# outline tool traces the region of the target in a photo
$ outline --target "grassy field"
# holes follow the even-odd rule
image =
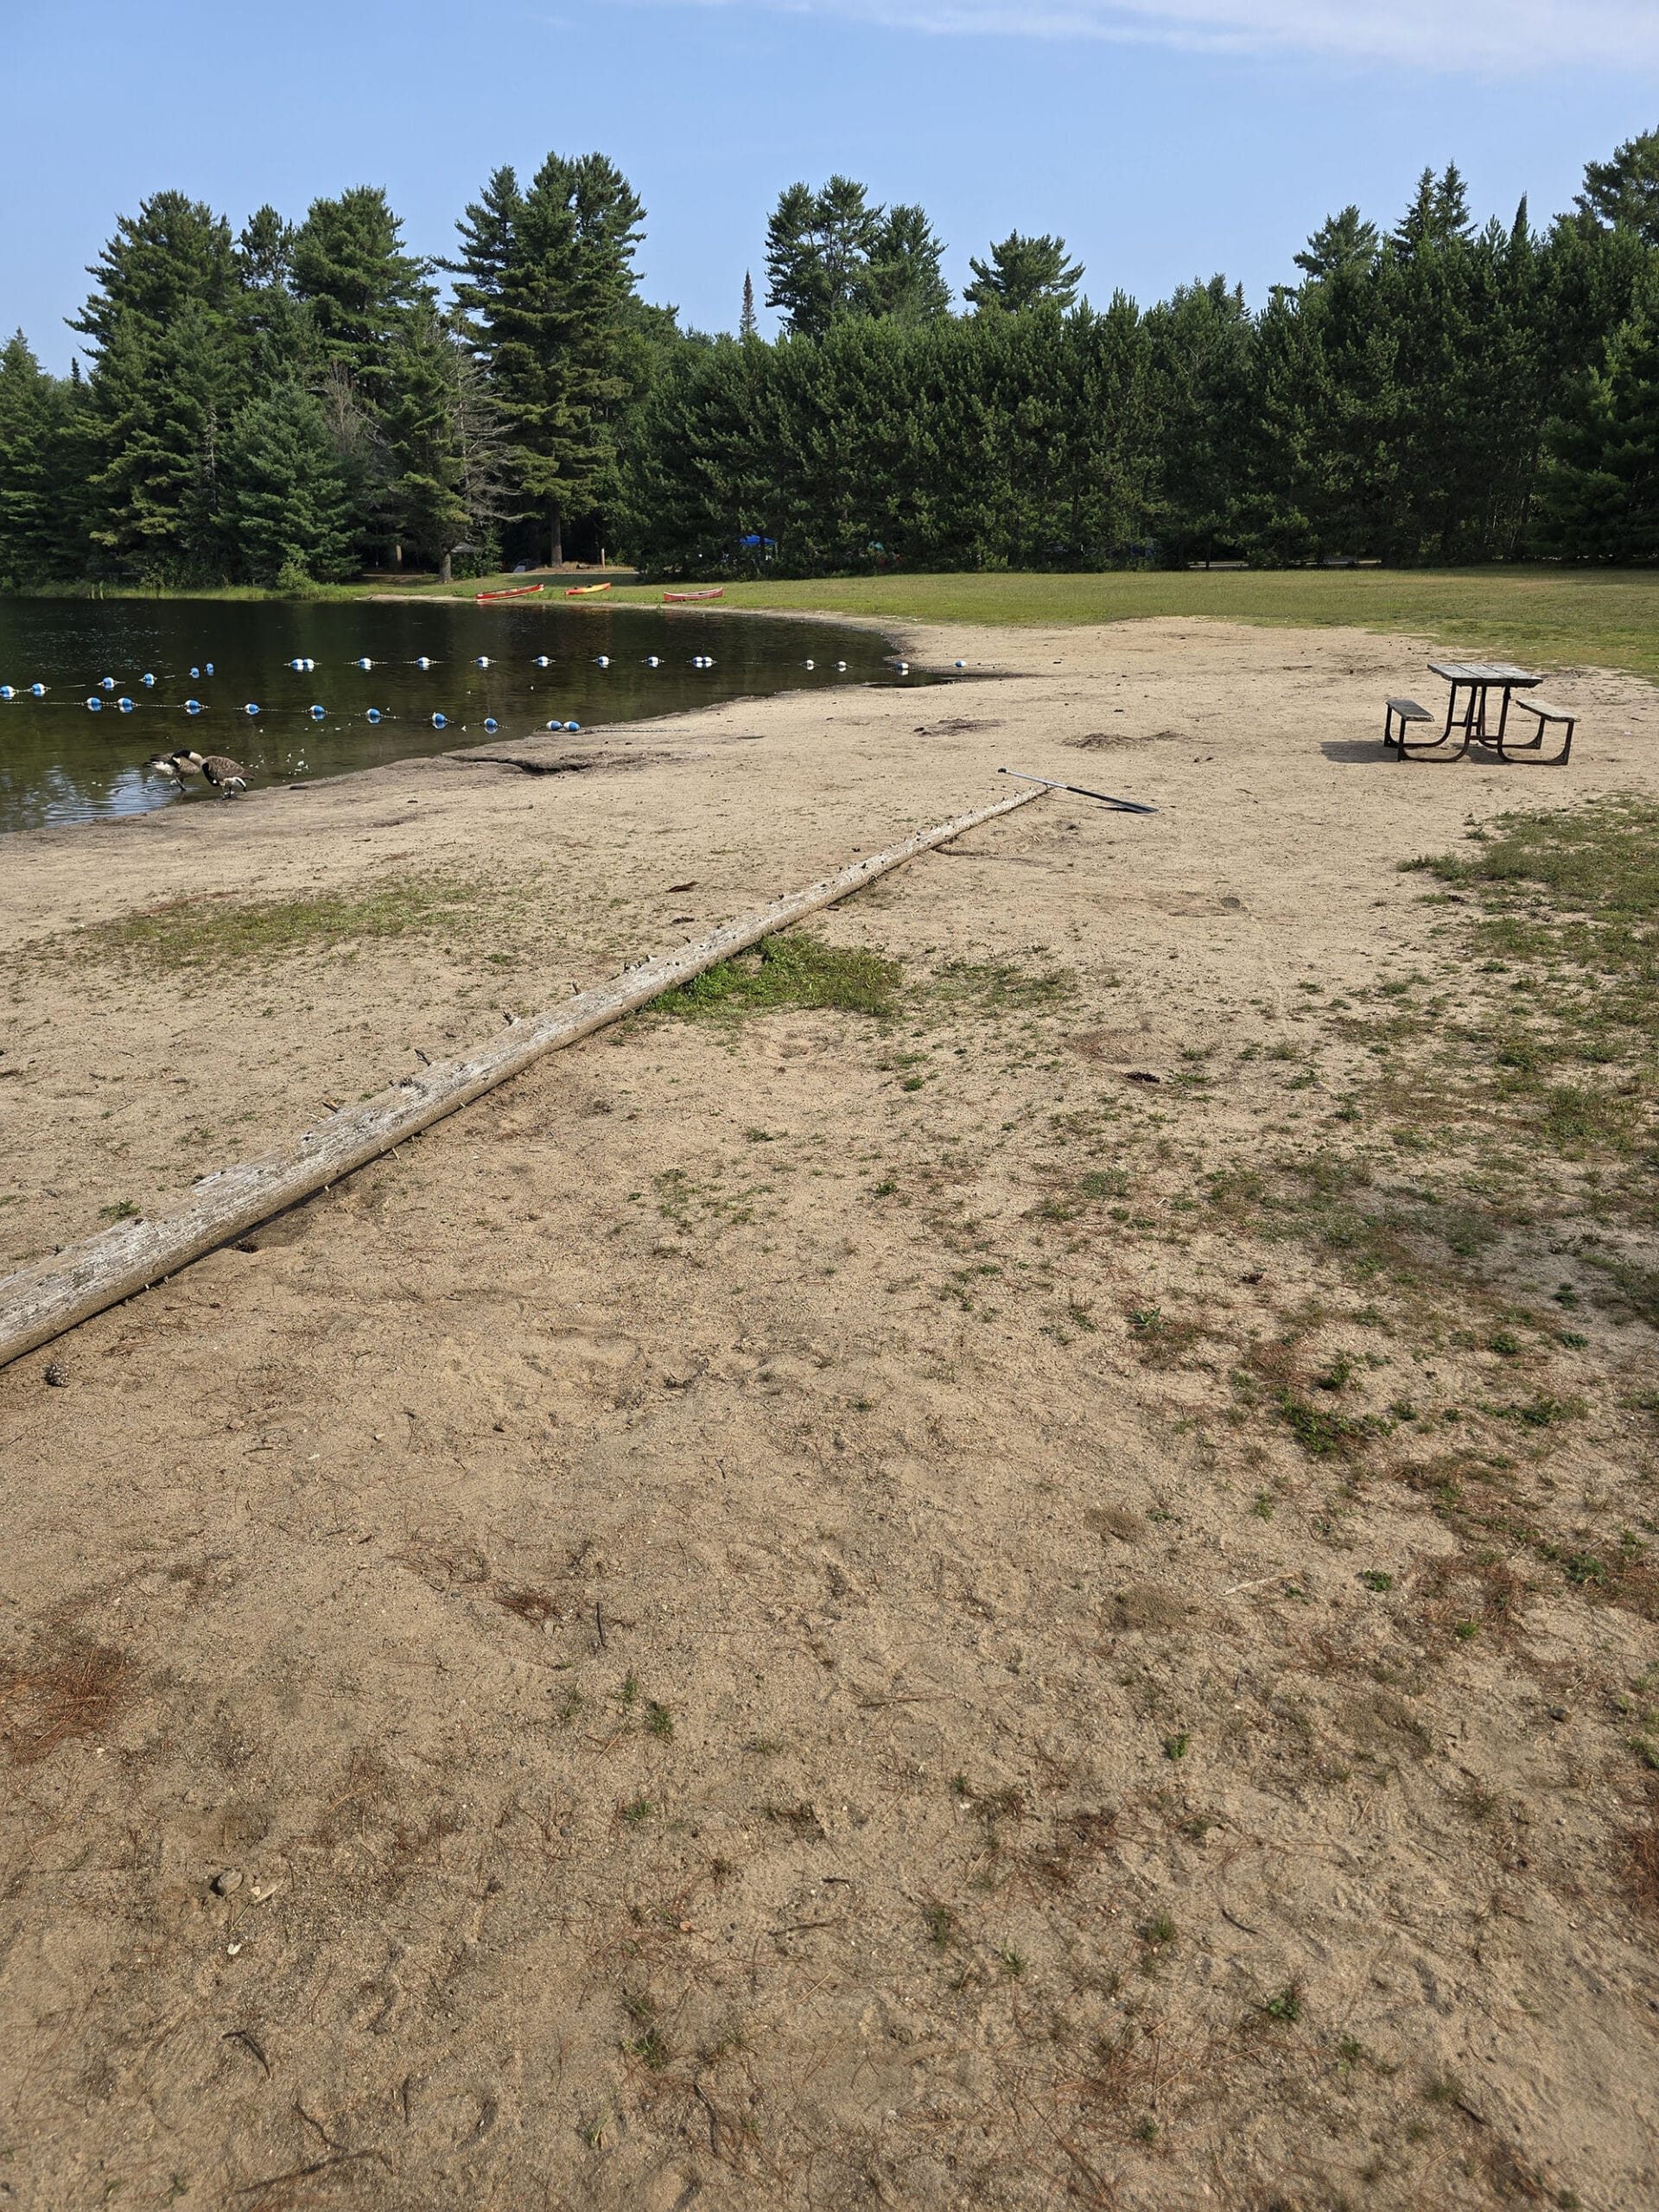
[[[728,585],[723,603],[730,607],[842,614],[887,621],[1027,626],[1099,624],[1148,618],[1210,619],[1264,625],[1356,627],[1427,637],[1463,652],[1491,654],[1551,671],[1585,664],[1620,668],[1659,680],[1659,572],[1562,570],[1547,568],[1490,568],[1453,571],[1342,570],[1309,571],[1114,572],[1080,575],[964,573]],[[662,588],[629,583],[606,595],[607,603],[660,603]],[[450,587],[455,596],[525,581],[504,576]]]

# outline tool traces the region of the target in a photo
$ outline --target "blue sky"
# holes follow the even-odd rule
[[[313,196],[365,181],[386,185],[416,251],[448,251],[455,213],[500,162],[531,169],[547,149],[607,151],[634,181],[649,209],[645,290],[706,328],[734,325],[746,267],[761,291],[764,219],[782,186],[840,169],[866,179],[877,199],[921,200],[950,244],[948,273],[959,289],[971,254],[1013,228],[1064,232],[1100,302],[1119,285],[1145,301],[1220,269],[1260,300],[1323,214],[1352,200],[1384,224],[1395,218],[1423,164],[1459,161],[1478,212],[1510,217],[1522,190],[1540,219],[1569,205],[1585,162],[1659,121],[1659,0],[508,0],[468,8],[444,0],[289,0],[277,9],[178,0],[61,0],[11,12],[5,33],[6,127],[0,146],[0,327],[22,326],[49,366],[66,368],[73,340],[61,321],[85,296],[84,270],[121,213],[154,189],[177,185],[241,220],[266,199],[297,217]]]

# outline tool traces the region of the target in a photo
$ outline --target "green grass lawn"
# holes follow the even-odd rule
[[[1618,668],[1659,680],[1659,573],[1508,567],[1450,571],[1351,570],[1116,572],[1081,575],[972,573],[734,584],[725,589],[725,606],[861,616],[884,621],[1024,626],[1091,625],[1154,617],[1204,618],[1263,625],[1325,626],[1349,625],[1376,632],[1418,635],[1462,653],[1497,657],[1548,671],[1585,664]],[[661,603],[662,588],[621,582],[598,603]],[[528,580],[507,576],[454,585],[448,591],[461,596]],[[414,587],[424,596],[437,586]],[[550,578],[550,597],[562,588]]]

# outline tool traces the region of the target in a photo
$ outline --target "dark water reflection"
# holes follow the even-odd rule
[[[561,601],[513,607],[439,601],[398,604],[0,600],[0,683],[16,695],[0,702],[0,830],[71,823],[175,804],[219,803],[197,782],[181,794],[142,766],[150,755],[185,747],[227,753],[250,769],[250,785],[329,775],[574,721],[586,729],[743,696],[858,683],[925,683],[924,677],[900,677],[879,635],[846,627],[681,610],[568,606]],[[294,659],[315,661],[315,671],[295,671]]]

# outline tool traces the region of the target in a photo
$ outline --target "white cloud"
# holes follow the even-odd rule
[[[938,33],[1160,43],[1212,51],[1301,53],[1438,71],[1451,69],[1529,73],[1573,65],[1618,67],[1641,75],[1659,70],[1659,0],[761,0],[764,4],[801,15],[850,16],[896,28]],[[701,0],[701,4],[729,5],[731,0]]]

